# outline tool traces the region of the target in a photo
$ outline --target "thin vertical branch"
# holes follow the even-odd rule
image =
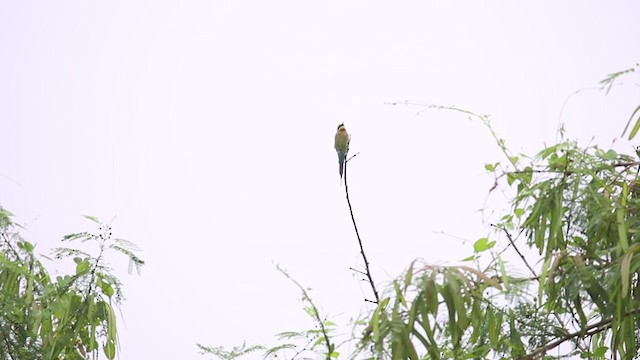
[[[379,302],[379,295],[372,277],[369,265],[369,262],[365,253],[354,216],[349,196],[348,188],[347,175],[347,166],[348,160],[345,160],[344,167],[344,177],[346,198],[348,205],[352,221],[358,241],[360,249],[361,254],[365,265],[365,274],[368,280],[374,294],[375,301],[364,299],[366,301],[378,304]]]

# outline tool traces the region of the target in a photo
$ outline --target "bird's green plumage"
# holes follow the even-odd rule
[[[339,173],[342,178],[343,174],[344,164],[345,163],[349,145],[349,139],[350,139],[349,135],[346,131],[346,129],[343,124],[338,125],[338,130],[335,136],[335,142],[334,146],[337,152],[339,160]]]

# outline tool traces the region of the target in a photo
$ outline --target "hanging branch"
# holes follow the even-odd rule
[[[379,303],[379,295],[372,277],[370,271],[369,262],[367,258],[364,250],[362,241],[360,237],[354,216],[350,200],[348,191],[347,174],[347,162],[358,154],[354,154],[350,159],[345,160],[344,167],[344,177],[346,198],[348,205],[353,225],[355,230],[359,245],[361,254],[365,265],[365,274],[371,287],[376,301],[365,299],[365,301],[371,302],[377,304]],[[356,272],[363,273],[358,271]]]

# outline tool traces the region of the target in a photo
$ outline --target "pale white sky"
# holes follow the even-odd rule
[[[342,121],[352,135],[351,151],[360,153],[349,166],[351,196],[375,277],[382,286],[418,256],[437,264],[451,264],[471,254],[472,246],[439,231],[473,241],[491,232],[478,214],[493,180],[484,173],[484,163],[503,160],[485,128],[458,114],[436,111],[413,116],[418,109],[384,103],[407,100],[456,105],[493,116],[495,128],[515,151],[534,151],[554,140],[562,104],[573,91],[595,86],[606,74],[631,67],[639,61],[640,5],[632,1],[598,2],[575,1],[526,3],[517,2],[244,1],[114,1],[2,1],[0,9],[0,204],[29,226],[24,235],[45,255],[67,233],[93,228],[79,215],[90,214],[112,223],[116,234],[140,244],[145,265],[142,276],[128,275],[126,262],[115,261],[127,297],[119,327],[122,359],[201,359],[194,343],[232,346],[246,341],[273,344],[275,332],[312,327],[301,309],[297,289],[275,270],[273,262],[281,264],[301,283],[314,289],[313,298],[334,321],[343,324],[370,307],[362,301],[369,291],[348,268],[362,265],[339,179],[332,135]],[[631,76],[609,94],[591,90],[571,98],[562,116],[570,137],[608,145],[620,133],[640,97],[639,78]],[[632,145],[620,140],[616,146],[629,152]]]

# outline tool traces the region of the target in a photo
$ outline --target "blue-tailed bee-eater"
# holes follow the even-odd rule
[[[340,124],[337,129],[337,132],[335,136],[335,148],[337,152],[339,161],[339,173],[342,181],[343,173],[347,155],[349,148],[350,137],[346,130],[344,124]]]

